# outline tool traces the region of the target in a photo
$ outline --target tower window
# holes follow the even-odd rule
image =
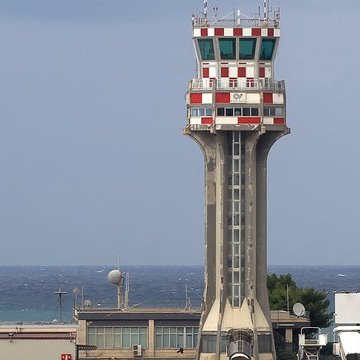
[[[191,116],[194,117],[212,116],[212,108],[208,107],[192,107],[191,110]]]
[[[226,108],[225,111],[226,116],[233,116],[233,110],[235,109],[231,108]]]
[[[222,60],[234,60],[236,57],[236,42],[234,38],[220,38],[219,40],[220,54]]]
[[[264,107],[263,114],[264,112],[264,116],[284,116],[284,108],[278,107]]]
[[[265,38],[262,40],[260,56],[260,60],[272,60],[274,50],[276,39],[270,38]]]
[[[254,38],[249,38],[247,39],[240,39],[239,42],[239,59],[242,60],[250,60],[254,59],[255,53],[256,43],[256,39]]]
[[[212,39],[198,39],[199,50],[200,50],[202,60],[215,60],[215,55],[213,41]]]

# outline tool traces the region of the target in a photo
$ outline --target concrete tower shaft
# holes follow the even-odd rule
[[[204,352],[200,358],[211,358],[211,346],[219,358],[222,352],[221,343],[225,342],[229,329],[248,329],[257,334],[253,340],[254,346],[253,353],[259,352],[259,341],[261,350],[268,348],[272,354],[271,327],[268,296],[266,283],[267,275],[267,241],[266,237],[267,199],[267,159],[271,146],[289,131],[222,131],[211,133],[190,131],[186,129],[185,133],[194,139],[200,146],[204,154],[205,168],[205,227],[206,249],[204,308],[201,324],[202,331],[200,352]],[[215,346],[210,343],[215,342]]]
[[[266,5],[266,17],[255,19],[240,19],[240,12],[231,20],[212,20],[208,13],[202,17],[193,17],[193,39],[197,62],[197,78],[190,81],[187,96],[188,122],[184,132],[198,143],[204,153],[205,167],[205,227],[206,249],[204,306],[200,327],[200,339],[197,359],[212,360],[224,358],[237,359],[275,359],[267,286],[267,158],[272,145],[290,131],[286,125],[286,104],[285,81],[274,81],[274,62],[280,36],[278,14],[271,20]]]

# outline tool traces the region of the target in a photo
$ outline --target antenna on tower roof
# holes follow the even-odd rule
[[[208,0],[204,0],[203,8],[204,18],[207,19],[208,11]]]
[[[269,17],[269,0],[264,0],[264,21],[268,21]]]

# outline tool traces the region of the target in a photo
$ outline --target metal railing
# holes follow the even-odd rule
[[[274,15],[277,17],[274,19],[268,19],[266,20],[258,18],[241,18],[239,19],[235,16],[231,18],[220,18],[220,19],[215,16],[203,17],[205,16],[194,16],[192,20],[193,27],[195,28],[210,27],[214,26],[243,27],[264,27],[262,28],[275,27],[275,28],[279,27],[279,15]]]
[[[225,79],[207,79],[194,79],[190,81],[189,88],[191,90],[199,91],[202,90],[206,90],[210,91],[215,89],[216,90],[252,90],[256,91],[267,90],[274,91],[285,92],[285,80],[278,81],[263,79],[256,80],[250,79],[252,80],[246,79],[242,80],[236,79]]]
[[[275,310],[271,310],[271,320],[274,321],[282,321],[280,320],[287,321],[295,321],[293,320],[303,321],[304,317],[306,319],[310,319],[310,315],[309,311],[305,311],[304,315],[300,317],[296,316],[292,311]]]

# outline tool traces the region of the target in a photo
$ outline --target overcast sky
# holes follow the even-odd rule
[[[202,264],[204,260],[203,160],[198,145],[181,134],[186,122],[184,97],[188,82],[196,73],[191,37],[191,14],[202,6],[201,0],[0,0],[0,167],[0,265],[50,265],[115,264],[119,252],[122,264]],[[268,264],[359,264],[360,236],[360,160],[360,118],[359,114],[360,50],[358,23],[360,4],[359,0],[282,0],[273,2],[274,7],[280,5],[282,13],[282,37],[276,65],[276,80],[285,79],[287,87],[288,121],[293,133],[274,144],[269,160],[268,205]],[[256,11],[259,0],[216,1],[222,15],[238,8],[250,15]],[[210,9],[216,3],[209,0]]]

